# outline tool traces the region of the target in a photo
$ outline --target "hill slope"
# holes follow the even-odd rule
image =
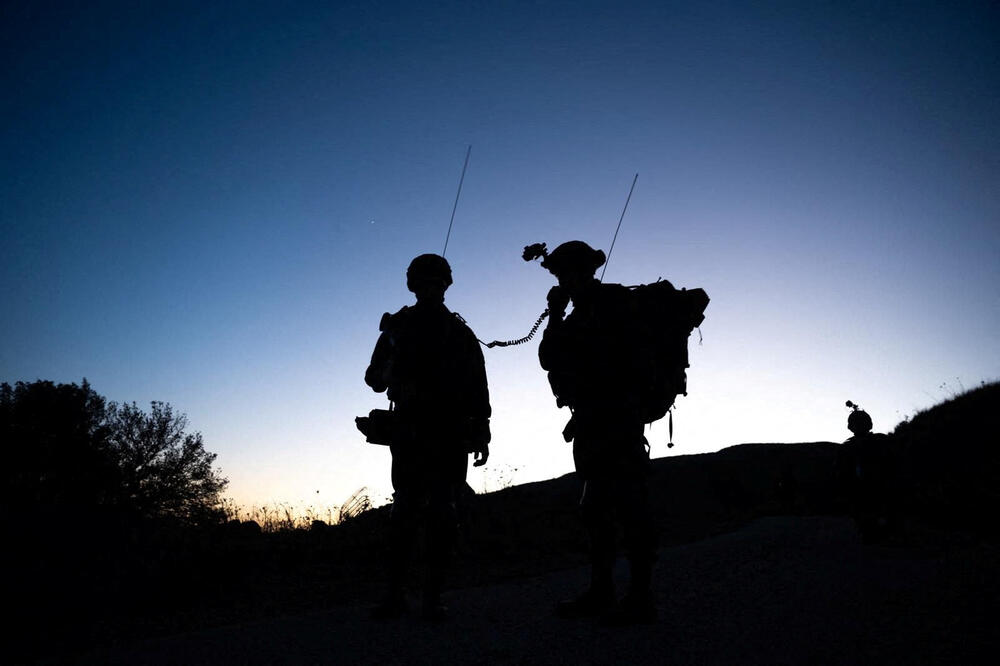
[[[382,507],[339,526],[266,534],[234,524],[199,533],[173,532],[157,527],[116,537],[128,549],[114,549],[111,565],[89,572],[78,568],[75,575],[90,593],[46,601],[45,608],[65,606],[64,616],[75,619],[71,630],[24,615],[26,650],[59,646],[73,654],[91,645],[122,643],[151,636],[344,607],[357,614],[364,603],[377,597],[383,582],[384,535],[389,507]],[[714,453],[654,459],[651,466],[651,494],[663,553],[743,528],[767,516],[796,516],[782,523],[783,541],[796,541],[795,531],[822,524],[827,517],[846,514],[847,504],[837,482],[836,462],[841,445],[829,442],[793,444],[742,444]],[[997,450],[985,435],[1000,404],[1000,384],[990,384],[939,405],[899,425],[889,438],[894,463],[899,472],[894,504],[904,517],[902,537],[891,544],[903,553],[957,543],[971,554],[968,575],[983,582],[982,590],[995,589],[996,490],[999,482]],[[587,539],[576,512],[581,483],[572,475],[469,498],[463,507],[462,536],[450,583],[455,591],[495,585],[582,566],[587,562]],[[705,564],[695,587],[722,579],[721,596],[726,585],[741,585],[726,567],[753,568],[759,565],[752,559],[736,562],[725,560]],[[919,593],[928,603],[921,612],[933,615],[943,592],[932,580]],[[836,518],[842,547],[860,547],[847,519]],[[982,605],[982,600],[964,598],[976,585],[964,586],[951,601]],[[779,575],[786,552],[766,555]],[[750,550],[763,554],[775,545],[769,536]],[[854,585],[871,584],[871,580],[852,579]]]

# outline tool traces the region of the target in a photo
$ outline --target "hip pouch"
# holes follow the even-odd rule
[[[356,417],[355,421],[358,429],[365,436],[368,443],[388,446],[392,444],[397,437],[399,428],[398,417],[394,410],[372,409],[367,417]]]

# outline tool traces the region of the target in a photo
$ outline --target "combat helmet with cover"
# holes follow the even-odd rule
[[[414,258],[409,265],[406,272],[407,288],[412,292],[419,283],[429,281],[440,281],[446,289],[452,284],[452,273],[450,265],[444,257],[434,254],[423,254]]]
[[[591,275],[606,262],[606,257],[603,251],[591,247],[583,241],[574,240],[563,243],[550,253],[546,254],[541,262],[542,266],[557,276],[565,272],[572,271]],[[525,248],[525,254],[529,252],[529,248]]]

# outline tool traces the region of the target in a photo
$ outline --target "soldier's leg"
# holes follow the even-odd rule
[[[649,461],[643,438],[641,446],[636,446],[628,457],[621,459],[621,465],[617,467],[613,486],[616,512],[623,525],[625,546],[630,568],[630,580],[628,590],[620,605],[619,610],[610,618],[613,623],[628,624],[653,621],[656,617],[656,607],[652,590],[652,580],[653,568],[656,560],[657,534],[649,500],[648,485]]]
[[[616,533],[614,521],[614,504],[613,489],[607,480],[598,478],[586,480],[580,503],[581,515],[589,537],[592,572],[591,579],[591,587],[601,591],[613,590],[612,572],[616,555],[615,541]]]
[[[389,589],[388,596],[402,599],[404,593],[408,569],[411,561],[413,548],[419,524],[422,503],[420,493],[415,488],[402,488],[394,491],[389,523],[389,532],[387,542],[387,564]]]
[[[453,489],[448,486],[431,489],[428,507],[426,565],[424,574],[423,597],[424,612],[429,614],[438,615],[444,612],[441,600],[445,577],[451,563],[452,555],[457,529],[457,515]]]
[[[615,604],[615,591],[613,577],[613,567],[616,553],[615,544],[616,533],[613,517],[612,500],[608,483],[602,479],[589,479],[585,482],[580,504],[581,517],[588,533],[590,544],[591,574],[590,586],[583,594],[575,599],[561,602],[556,606],[556,614],[562,617],[572,618],[598,615],[608,612]]]
[[[657,535],[649,501],[647,474],[642,470],[622,479],[622,491],[619,496],[618,511],[623,524],[626,551],[630,564],[631,579],[628,596],[639,597],[650,597],[651,582],[653,566],[656,560]]]
[[[423,595],[424,613],[430,617],[439,618],[447,611],[441,601],[445,578],[450,566],[457,536],[458,523],[457,502],[458,489],[465,483],[468,456],[463,452],[446,451],[436,463],[431,485],[428,489],[427,536],[426,561]]]
[[[645,437],[641,435],[642,424],[638,428],[637,444],[632,447],[630,456],[624,460],[618,480],[620,488],[617,508],[623,524],[626,550],[632,569],[632,588],[638,592],[649,590],[652,566],[656,559],[658,537],[649,497],[649,484],[650,460]]]
[[[397,616],[406,611],[405,590],[408,570],[411,560],[413,548],[425,499],[419,476],[406,455],[394,451],[392,466],[393,498],[385,547],[387,586],[385,598],[373,611],[373,616],[377,618],[385,618]]]

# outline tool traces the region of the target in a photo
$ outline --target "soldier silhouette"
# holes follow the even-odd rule
[[[636,306],[629,289],[621,285],[600,283],[594,273],[606,260],[605,254],[580,241],[569,241],[548,254],[542,263],[559,281],[548,293],[549,321],[539,348],[539,360],[548,375],[558,406],[569,406],[573,415],[564,432],[565,441],[573,441],[574,467],[585,483],[580,503],[582,517],[589,534],[591,553],[591,580],[589,588],[578,598],[557,604],[556,614],[563,617],[605,616],[617,623],[649,622],[655,619],[656,608],[651,590],[652,567],[656,558],[656,536],[650,512],[647,483],[649,457],[643,424],[641,382],[643,359],[635,352]],[[612,574],[615,557],[616,518],[623,525],[630,570],[630,587],[618,606]],[[571,301],[574,309],[568,316],[564,312]]]
[[[410,555],[421,520],[425,523],[426,550],[422,605],[423,614],[430,619],[441,619],[448,612],[441,599],[444,578],[457,530],[456,501],[465,484],[469,453],[475,453],[475,467],[485,464],[489,456],[491,410],[484,360],[476,337],[460,316],[444,307],[444,293],[452,283],[451,267],[441,255],[425,254],[414,258],[407,271],[407,288],[416,295],[416,304],[383,316],[380,326],[381,333],[365,376],[366,383],[377,392],[386,391],[394,406],[395,421],[391,445],[393,498],[388,541],[388,590],[385,599],[373,609],[373,618],[390,618],[406,613],[405,582]]]
[[[840,480],[848,501],[849,509],[863,541],[867,543],[876,542],[884,538],[893,526],[891,507],[894,473],[889,446],[889,439],[886,435],[872,432],[873,422],[870,415],[853,402],[847,401],[846,405],[852,409],[848,419],[847,427],[853,435],[841,446],[837,460]]]

